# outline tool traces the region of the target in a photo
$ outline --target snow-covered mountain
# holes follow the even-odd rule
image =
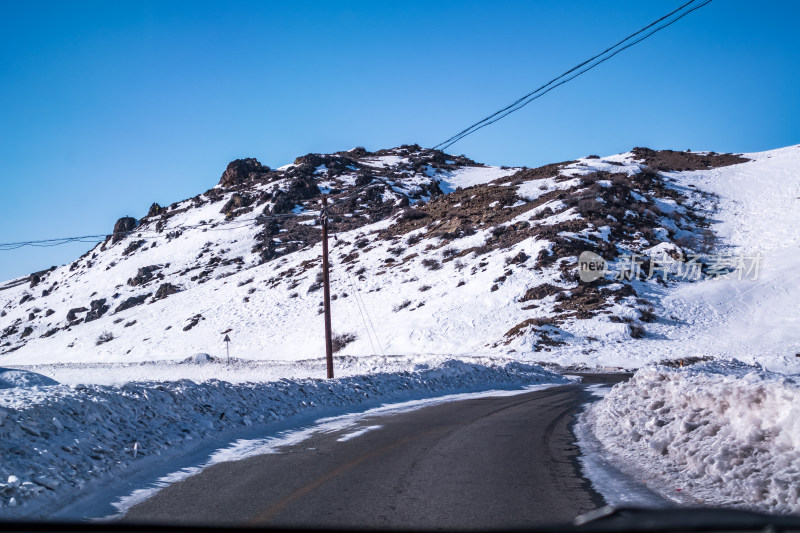
[[[789,275],[798,243],[792,219],[800,189],[800,147],[743,155],[637,149],[605,158],[594,156],[533,169],[484,166],[468,159],[413,145],[372,152],[360,148],[328,155],[309,154],[273,170],[250,158],[229,163],[218,184],[199,195],[166,207],[153,204],[143,218],[121,217],[110,236],[73,263],[0,284],[0,364],[119,363],[184,359],[199,352],[225,356],[224,335],[231,336],[231,355],[240,360],[315,360],[324,355],[319,221],[321,196],[327,195],[330,207],[333,320],[339,356],[463,356],[498,356],[571,364],[638,366],[643,361],[698,356],[772,357],[790,365],[799,343],[789,333],[798,314],[795,285],[773,276]],[[714,254],[762,253],[761,280],[738,279],[736,272],[721,280],[686,281],[677,270],[665,274],[659,261],[671,258],[680,270],[697,263],[701,278],[716,277]],[[658,274],[647,280],[614,279],[613,273],[590,283],[579,281],[577,257],[591,250],[619,268],[624,254],[638,254],[643,272]],[[744,325],[754,323],[771,330],[769,339],[751,339]],[[783,313],[776,317],[769,311],[779,304]],[[743,303],[740,315],[731,301]]]

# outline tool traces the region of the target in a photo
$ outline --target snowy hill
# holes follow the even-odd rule
[[[595,156],[533,169],[487,167],[470,160],[413,145],[370,153],[361,148],[329,155],[310,154],[275,170],[250,159],[232,161],[216,186],[192,198],[164,207],[154,204],[143,218],[120,218],[112,235],[75,262],[0,285],[0,365],[21,365],[178,362],[199,352],[225,357],[224,335],[231,335],[231,355],[245,365],[265,361],[288,374],[313,375],[323,353],[320,279],[320,197],[328,194],[334,237],[331,241],[333,327],[339,337],[340,364],[354,371],[454,356],[633,367],[648,361],[696,356],[735,357],[786,366],[794,364],[798,312],[792,260],[799,245],[792,221],[800,192],[800,147],[740,155],[638,149],[602,159]],[[620,255],[637,254],[645,273],[669,257],[681,268],[698,263],[702,279],[689,282],[675,271],[646,280],[614,279],[613,272],[591,283],[579,281],[577,257],[588,249],[620,268]],[[763,255],[759,280],[739,279],[734,268],[725,280],[714,279],[715,254],[756,254]],[[283,365],[279,362],[308,361],[307,365]],[[128,379],[145,379],[131,370]]]

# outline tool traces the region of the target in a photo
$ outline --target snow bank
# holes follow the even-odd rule
[[[737,507],[780,513],[800,513],[800,381],[735,361],[710,363],[679,369],[652,366],[641,370],[629,381],[615,386],[603,400],[589,407],[583,419],[610,453],[613,462],[663,495],[683,503]]]
[[[58,382],[50,378],[37,373],[18,369],[14,369],[0,368],[0,389],[5,389],[21,387],[56,385]]]
[[[118,387],[95,385],[34,385],[0,390],[0,517],[34,513],[48,501],[62,500],[93,481],[113,474],[117,475],[143,458],[177,450],[200,438],[232,434],[239,428],[267,424],[315,409],[426,397],[445,392],[476,390],[492,386],[567,382],[566,378],[546,371],[539,366],[514,363],[503,365],[479,365],[450,361],[434,367],[424,365],[412,371],[354,376],[329,381],[309,379],[235,385],[215,380],[200,384],[187,380],[164,384],[148,383],[129,383]]]

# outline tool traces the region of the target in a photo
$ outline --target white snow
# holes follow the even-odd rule
[[[383,167],[396,166],[396,165],[408,163],[408,158],[402,156],[394,155],[386,155],[362,160],[362,163],[370,166],[379,167]]]
[[[339,442],[345,442],[360,436],[368,432],[377,429],[379,429],[383,426],[377,425],[370,426],[366,426],[360,427],[353,431],[343,435],[336,440]]]
[[[648,367],[638,371],[630,381],[615,386],[603,400],[590,406],[583,418],[584,430],[591,431],[608,452],[607,458],[613,465],[667,498],[683,504],[738,507],[777,513],[800,513],[800,383],[797,379],[738,362],[713,362],[684,368]]]
[[[498,167],[487,166],[485,167],[465,167],[454,170],[436,174],[435,176],[440,182],[440,187],[442,191],[446,193],[454,191],[457,188],[465,188],[476,185],[487,183],[518,172],[520,168],[509,168],[505,169]]]

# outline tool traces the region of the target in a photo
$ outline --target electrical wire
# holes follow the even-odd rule
[[[488,120],[518,104],[534,94],[538,92],[567,75],[596,59],[620,45],[634,36],[642,32],[688,6],[696,0],[691,0],[675,10],[664,16],[627,37],[598,54],[567,71],[531,92],[520,98],[511,104],[476,123],[463,130],[457,134],[434,148],[444,144],[454,139],[479,124]]]
[[[205,228],[209,231],[227,231],[260,224],[273,219],[281,219],[296,218],[306,216],[314,217],[317,211],[305,211],[307,212],[259,215],[252,219],[215,221],[166,227],[160,230],[142,227],[127,231],[64,237],[3,243],[0,243],[0,251],[15,250],[26,246],[35,247],[50,247],[73,243],[86,243],[95,244],[116,236],[125,237],[135,234],[146,239],[148,235],[162,237],[166,232],[192,230],[192,229]],[[351,200],[353,195],[373,185],[370,183],[365,185],[353,188],[347,191],[347,196],[340,198],[328,205],[328,209]],[[218,227],[237,224],[239,225],[231,227]]]
[[[357,297],[361,299],[361,303],[364,308],[368,321],[371,327],[377,343],[382,355],[385,356],[385,353],[380,342],[378,335],[373,323],[368,309],[364,301],[363,296],[356,285],[356,293]]]
[[[385,353],[381,344],[377,333],[366,305],[360,292],[349,271],[345,270],[350,286],[364,325],[373,353],[377,355],[377,351],[375,350],[375,346],[372,341],[372,337],[373,335],[381,353],[385,358]],[[337,240],[336,233],[332,230],[332,234],[335,240]],[[370,334],[370,326],[371,328],[372,334]],[[328,208],[333,204],[329,204]],[[369,327],[367,324],[369,321]]]
[[[646,39],[661,30],[673,24],[690,13],[710,3],[713,0],[707,0],[681,13],[673,19],[620,48],[607,56],[603,56],[633,38],[688,7],[698,0],[690,0],[674,10],[624,38],[618,42],[572,68],[510,104],[464,129],[455,135],[434,146],[435,149],[445,149],[462,139],[522,108],[556,88],[587,72],[625,50]],[[0,243],[0,251],[15,250],[25,246],[42,247],[52,247],[72,243],[98,243],[111,237],[147,233],[161,234],[164,230],[158,231],[147,229],[135,229],[130,231],[111,233],[5,243]],[[309,215],[309,213],[285,213],[287,214],[261,215],[247,224],[231,228],[216,228],[226,222],[212,222],[194,225],[176,226],[168,228],[174,232],[206,226],[214,226],[210,230],[219,231],[239,228],[273,219]],[[329,208],[349,200],[362,189],[373,185],[371,183],[349,190],[346,195],[328,206]],[[562,79],[577,70],[579,71],[568,78]],[[603,57],[599,61],[591,62]]]
[[[364,312],[362,311],[360,303],[358,297],[357,298],[358,291],[353,282],[352,277],[349,272],[345,271],[345,272],[349,279],[349,283],[353,292],[353,296],[355,300],[360,314],[372,349],[373,354],[378,354],[372,341],[372,337],[370,334],[370,330],[368,326],[366,321]]]
[[[62,245],[74,242],[98,243],[111,237],[117,236],[126,237],[134,234],[147,238],[147,236],[163,236],[165,232],[181,231],[204,228],[208,231],[228,231],[260,224],[269,219],[292,218],[303,216],[310,216],[309,212],[288,214],[260,215],[253,219],[208,222],[189,225],[181,225],[166,227],[161,230],[140,227],[132,230],[105,234],[99,234],[24,241],[5,243],[0,243],[0,250],[13,250],[25,246],[45,247]],[[217,227],[230,225],[233,227]]]
[[[609,48],[576,66],[505,107],[473,124],[446,140],[434,146],[433,148],[444,150],[460,140],[520,109],[559,86],[564,84],[599,65],[623,51],[646,39],[657,32],[673,24],[690,13],[710,3],[713,0],[707,0],[682,13],[670,21],[656,28],[642,37],[616,50],[606,57],[592,64],[589,64],[622,44],[662,21],[679,12],[697,0],[691,0],[675,10],[633,33]],[[555,82],[588,64],[588,67],[557,83]]]

